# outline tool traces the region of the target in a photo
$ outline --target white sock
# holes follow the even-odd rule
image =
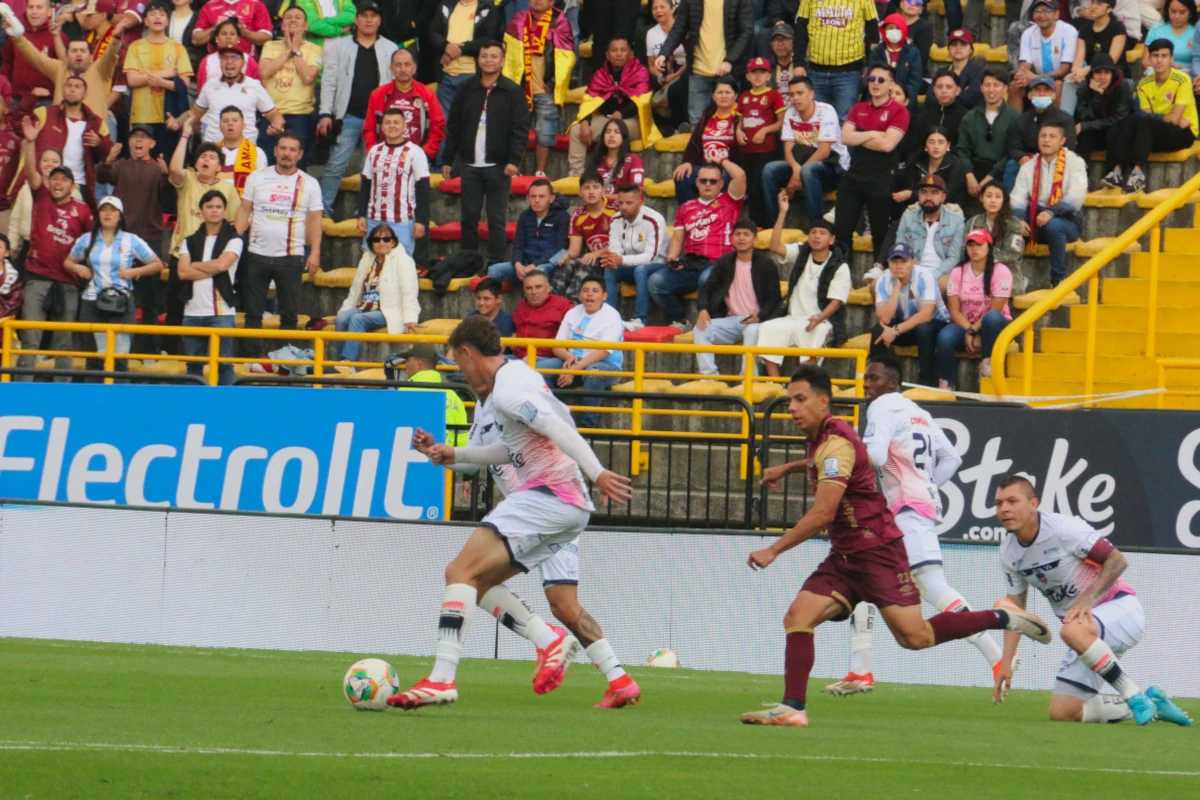
[[[538,649],[544,649],[556,641],[557,635],[539,615],[533,613],[519,597],[504,585],[497,585],[488,590],[479,601],[479,606],[489,613],[506,627],[535,644]]]
[[[601,639],[586,648],[587,655],[610,683],[618,679],[626,674],[615,654],[611,646],[606,639]]]
[[[851,620],[852,627],[850,672],[859,675],[865,675],[871,671],[873,640],[873,627],[874,607],[866,602],[857,604],[852,613]]]
[[[966,638],[966,641],[975,646],[987,660],[990,666],[994,666],[1002,659],[1002,652],[995,640],[983,633],[978,633]],[[960,612],[970,611],[972,609],[958,591],[947,585],[934,604],[939,611]],[[944,583],[944,574],[939,568],[938,572],[942,574]]]
[[[1124,700],[1120,700],[1114,697],[1098,694],[1085,702],[1083,709],[1082,723],[1107,723],[1118,722],[1132,717],[1132,712]]]
[[[1093,644],[1080,654],[1080,658],[1086,666],[1105,680],[1126,700],[1139,693],[1139,689],[1129,676],[1123,672],[1115,655],[1109,646],[1102,639],[1097,638]]]
[[[467,584],[449,584],[445,591],[438,624],[438,640],[435,652],[435,663],[429,679],[438,683],[449,683],[454,681],[473,610],[476,604],[477,592],[475,588]]]

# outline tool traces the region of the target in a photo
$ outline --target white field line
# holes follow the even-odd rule
[[[657,757],[695,759],[854,763],[919,765],[923,766],[1081,773],[1121,774],[1155,776],[1200,777],[1200,771],[1155,770],[1053,765],[1010,764],[983,762],[927,760],[857,756],[734,753],[640,750],[630,751],[597,751],[529,753],[381,752],[306,752],[253,749],[77,742],[0,741],[0,751],[65,752],[108,751],[184,755],[223,755],[302,758],[381,759],[436,759],[441,758],[467,760],[513,759],[615,759]]]

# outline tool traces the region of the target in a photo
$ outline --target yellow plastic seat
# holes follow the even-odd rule
[[[948,50],[948,46],[935,46],[930,49],[930,60],[939,63],[950,63],[952,59],[949,54]],[[973,46],[973,58],[987,58],[992,48],[988,45],[984,43],[975,43]]]
[[[357,193],[359,191],[361,180],[361,173],[354,173],[356,174],[344,176],[341,180],[339,186],[339,190],[342,191]]]
[[[841,345],[841,349],[860,350],[869,350],[871,345],[871,336],[869,332],[852,337]]]
[[[552,189],[557,193],[569,196],[579,196],[580,177],[576,176],[562,178],[552,181]]]
[[[1176,191],[1178,191],[1178,187],[1169,187],[1146,193],[1146,192],[1131,196],[1135,198],[1138,207],[1144,209],[1151,209],[1156,207],[1161,203],[1173,196]],[[1196,205],[1200,203],[1200,192],[1196,192],[1184,202]]]
[[[690,138],[690,134],[684,133],[662,138],[654,144],[654,149],[660,153],[675,152],[680,153],[684,152]]]
[[[985,4],[985,9],[989,15],[994,16],[1005,17],[1007,14],[1006,4],[1000,0],[988,0]]]
[[[728,384],[722,381],[706,380],[695,380],[679,384],[664,390],[668,393],[680,394],[719,395]]]
[[[643,186],[644,193],[649,197],[664,198],[675,198],[676,194],[673,180],[669,180],[657,182],[646,180]]]
[[[432,190],[438,190],[444,179],[443,175],[439,171],[430,175],[430,186]]]
[[[1012,307],[1016,310],[1024,311],[1032,307],[1038,302],[1048,295],[1052,290],[1046,289],[1038,290],[1014,297],[1011,301]],[[1057,305],[1053,306],[1051,310],[1064,306],[1069,306],[1078,305],[1081,301],[1078,293],[1072,292],[1064,297]]]
[[[440,318],[427,320],[419,323],[419,332],[426,335],[443,336],[449,336],[457,327],[461,320],[455,319]]]
[[[865,306],[875,306],[874,294],[871,288],[864,286],[865,287],[852,288],[848,296],[848,305]]]
[[[783,395],[787,392],[782,384],[767,382],[752,382],[751,391],[750,403],[759,404],[768,399]],[[741,397],[745,397],[745,383],[728,386],[717,393],[721,395]]]
[[[1090,258],[1096,255],[1113,242],[1116,237],[1101,237],[1086,241],[1078,241],[1067,247],[1069,251],[1082,258]],[[1141,252],[1142,248],[1140,243],[1135,241],[1123,250],[1125,254]]]
[[[874,252],[873,240],[871,235],[864,236],[856,233],[853,236],[853,251],[858,252]]]
[[[155,360],[151,363],[146,363],[139,360],[130,360],[129,365],[130,373],[169,375],[177,375],[186,374],[186,366],[185,362],[175,361]],[[47,363],[53,364],[53,361]]]
[[[473,278],[467,277],[465,278],[455,278],[450,281],[447,288],[447,292],[454,292],[459,291],[465,287],[469,289],[470,284]],[[419,278],[419,291],[434,291],[433,281],[427,278]]]
[[[1140,195],[1125,193],[1119,189],[1103,189],[1086,194],[1084,206],[1092,208],[1121,208],[1132,202],[1138,202]],[[1163,190],[1169,193],[1175,190]]]
[[[673,338],[673,343],[678,344],[694,344],[694,331],[688,331],[688,332],[680,334]]]
[[[568,104],[572,104],[581,105],[586,94],[587,86],[579,86],[568,91],[566,101]]]
[[[312,278],[312,282],[315,287],[326,288],[348,288],[352,285],[357,269],[352,267],[344,267],[331,270],[317,272]]]
[[[674,386],[669,380],[661,379],[643,379],[643,392],[665,392]],[[620,392],[636,392],[634,380],[614,384],[609,391]]]
[[[387,377],[384,368],[372,368],[370,369],[360,370],[351,376],[358,380],[377,381],[386,381]]]
[[[263,330],[280,330],[280,316],[274,315],[263,320]],[[310,319],[309,315],[299,314],[297,320],[297,329],[301,331],[305,329]]]
[[[1149,162],[1170,163],[1182,163],[1187,161],[1200,152],[1200,143],[1196,143],[1188,149],[1165,153],[1152,153],[1149,157]]]
[[[580,59],[591,59],[593,54],[593,41],[591,39],[579,43],[578,52]]]
[[[620,283],[620,297],[636,297],[636,285],[624,283]]]
[[[781,232],[781,244],[805,243],[806,239],[806,235],[802,230],[785,228]],[[773,233],[773,229],[763,229],[758,232],[755,247],[758,249],[768,249]]]
[[[1127,62],[1132,64],[1140,62],[1144,53],[1144,45],[1140,42],[1126,53],[1126,58]]]
[[[915,387],[906,390],[902,393],[904,397],[916,402],[929,401],[957,401],[956,397],[953,393],[939,391],[935,389],[923,387]]]
[[[336,238],[359,238],[358,223],[356,218],[351,218],[338,222],[325,217],[322,221],[322,231],[324,236]]]
[[[989,63],[1008,63],[1008,56],[1007,45],[1001,45],[1001,46],[990,48],[986,54],[984,59]]]

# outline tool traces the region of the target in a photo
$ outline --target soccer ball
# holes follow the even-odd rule
[[[366,658],[352,665],[344,677],[344,693],[349,703],[359,711],[381,711],[385,709],[387,699],[400,691],[398,676],[391,666],[385,661],[374,658]]]
[[[669,649],[660,649],[651,654],[647,660],[647,664],[652,667],[669,668],[679,668],[681,665],[678,657],[676,653]]]

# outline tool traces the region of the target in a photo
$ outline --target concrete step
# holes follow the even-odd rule
[[[1147,310],[1144,304],[1140,306],[1134,305],[1101,304],[1097,310],[1097,322],[1099,331],[1145,331],[1147,326]],[[1200,333],[1200,318],[1193,307],[1159,305],[1157,329],[1164,333]],[[1070,328],[1086,330],[1088,310],[1086,305],[1078,305],[1069,308]]]
[[[1146,338],[1144,331],[1097,331],[1096,340],[1097,353],[1116,356],[1139,356],[1145,353]],[[1086,350],[1087,330],[1081,329],[1047,328],[1042,331],[1040,343],[1042,353],[1083,354]],[[1200,332],[1194,333],[1164,333],[1156,337],[1156,355],[1163,357],[1193,357],[1200,352]]]
[[[1200,254],[1200,231],[1188,228],[1168,228],[1165,233],[1164,240],[1164,251],[1173,254]]]
[[[1117,356],[1105,354],[1096,356],[1095,367],[1096,379],[1115,384],[1147,386],[1157,382],[1157,366],[1153,357],[1137,356]],[[1049,353],[1036,353],[1033,358],[1033,375],[1035,379],[1043,379],[1053,375],[1055,380],[1070,381],[1083,381],[1085,368],[1085,356],[1081,354]],[[1024,374],[1024,358],[1010,355],[1007,366],[1010,380],[1020,379]],[[1200,371],[1180,371],[1176,382],[1182,385],[1200,385]]]
[[[1113,278],[1102,282],[1102,300],[1103,304],[1126,305],[1144,305],[1148,302],[1151,288],[1149,280],[1138,278]],[[1172,306],[1184,306],[1195,307],[1200,304],[1200,281],[1178,281],[1160,280],[1157,288],[1159,304],[1168,303]]]
[[[1161,253],[1159,257],[1159,281],[1190,282],[1200,282],[1200,255]],[[1141,279],[1148,279],[1150,275],[1150,253],[1138,253],[1130,256],[1130,272],[1129,277]]]

